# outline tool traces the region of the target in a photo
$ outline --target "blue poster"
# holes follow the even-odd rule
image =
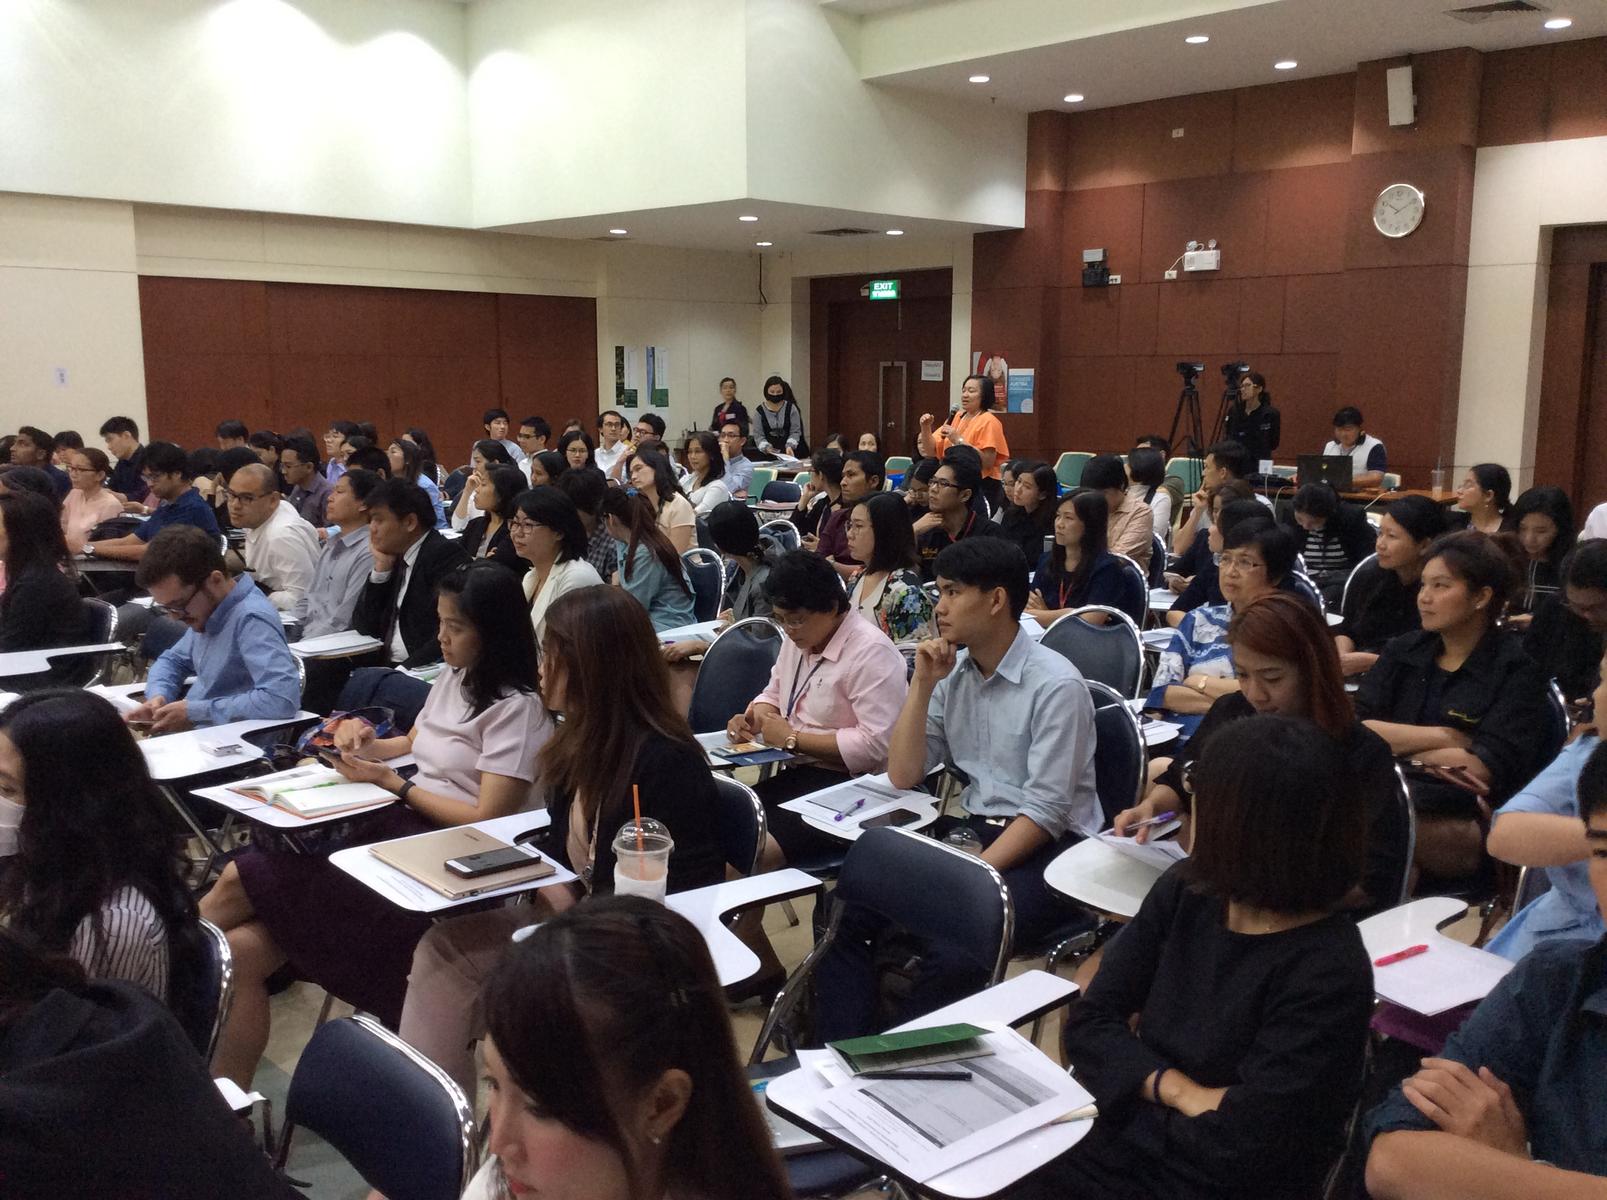
[[[1006,391],[1007,403],[1006,410],[1010,413],[1031,414],[1034,410],[1035,369],[1012,367],[1008,371]]]

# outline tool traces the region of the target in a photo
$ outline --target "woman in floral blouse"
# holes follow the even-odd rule
[[[917,557],[908,506],[894,493],[875,493],[854,507],[847,524],[847,544],[852,558],[866,564],[853,589],[851,605],[896,643],[935,637],[932,599],[923,589],[917,567]]]

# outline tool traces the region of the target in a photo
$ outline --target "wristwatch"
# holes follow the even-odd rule
[[[795,731],[789,733],[783,744],[783,748],[790,753],[796,752],[798,747],[798,735]]]

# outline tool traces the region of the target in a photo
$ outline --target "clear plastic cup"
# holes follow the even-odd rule
[[[668,830],[662,823],[650,818],[643,818],[639,826],[634,819],[622,826],[613,841],[616,863],[614,873],[614,892],[618,895],[640,895],[662,903],[666,893],[668,863],[674,844]]]
[[[983,850],[983,845],[981,839],[969,826],[961,825],[953,829],[942,839],[945,844],[975,856],[980,856]]]
[[[1433,493],[1436,499],[1443,493],[1446,475],[1445,470],[1441,467],[1434,467],[1431,472],[1431,487]]]

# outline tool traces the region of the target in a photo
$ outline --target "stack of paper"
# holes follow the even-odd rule
[[[837,821],[851,816],[857,822],[913,802],[930,802],[931,797],[925,793],[895,789],[885,774],[852,778],[843,783],[782,803],[781,807],[818,820]]]
[[[346,631],[298,641],[290,646],[292,652],[302,658],[346,657],[379,649],[382,644],[379,639],[353,631]]]
[[[1163,871],[1188,857],[1187,849],[1176,839],[1156,839],[1153,833],[1150,840],[1142,844],[1129,837],[1118,836],[1114,831],[1105,831],[1098,834],[1098,840],[1110,846],[1126,856]],[[1177,828],[1175,821],[1169,829]]]

